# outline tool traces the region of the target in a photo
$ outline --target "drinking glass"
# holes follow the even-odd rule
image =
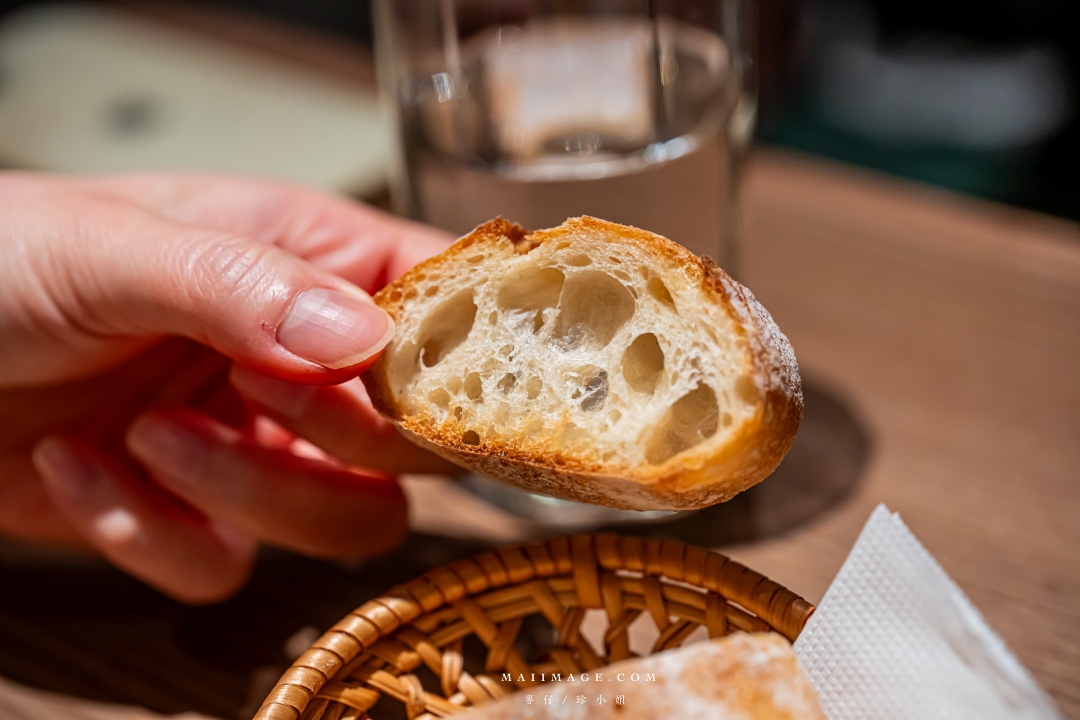
[[[734,276],[737,262],[735,203],[739,164],[750,137],[756,105],[749,58],[747,5],[737,0],[375,0],[376,53],[379,79],[398,139],[396,161],[391,172],[391,198],[398,212],[459,234],[500,215],[531,230],[559,225],[569,216],[590,215],[656,232],[716,261]]]

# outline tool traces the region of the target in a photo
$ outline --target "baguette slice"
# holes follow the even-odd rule
[[[531,233],[500,218],[480,226],[443,253],[420,264],[376,295],[374,300],[394,318],[398,332],[364,380],[375,407],[411,439],[461,466],[535,492],[617,508],[641,510],[701,508],[728,499],[770,475],[788,451],[803,415],[799,372],[790,344],[752,294],[706,258],[701,259],[659,235],[589,217],[568,219],[561,227]]]
[[[627,660],[570,677],[560,673],[560,680],[527,689],[460,714],[459,720],[649,720],[663,719],[732,720],[826,720],[815,691],[788,641],[776,634],[751,634],[739,632],[721,638],[692,644],[645,657]],[[577,703],[585,695],[585,703]]]

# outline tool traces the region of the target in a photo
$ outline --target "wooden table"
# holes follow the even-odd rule
[[[799,528],[769,539],[723,549],[815,602],[824,594],[874,505],[883,501],[903,518],[1070,717],[1080,717],[1080,348],[1080,228],[1070,223],[956,196],[825,162],[769,150],[755,154],[745,186],[743,276],[791,339],[805,377],[845,399],[869,430],[873,451],[860,480],[846,499]],[[301,624],[323,627],[391,582],[393,573],[409,573],[476,550],[472,545],[413,539],[400,557],[356,571],[279,559],[261,563],[251,586],[225,610],[166,607],[139,615],[137,632],[122,632],[124,617],[101,610],[92,620],[125,637],[125,648],[97,645],[78,617],[39,610],[47,596],[30,594],[13,606],[0,599],[0,630],[22,633],[18,669],[38,663],[43,673],[21,681],[88,695],[105,674],[142,673],[124,698],[174,712],[195,696],[202,711],[235,716],[244,701],[258,703],[259,688],[247,689],[253,674],[274,679],[275,667],[262,665]],[[460,492],[420,482],[413,485],[415,522],[428,530],[465,531],[478,525],[508,540],[521,530],[504,515],[459,502],[456,525],[446,495]],[[143,636],[207,628],[212,653],[189,638],[170,649],[139,645]],[[117,588],[143,607],[122,578],[86,580],[87,588]],[[52,573],[66,593],[85,586]],[[37,578],[23,563],[20,577]]]
[[[804,374],[830,385],[849,399],[872,431],[874,451],[869,471],[850,501],[810,525],[781,538],[731,550],[734,556],[816,602],[822,597],[873,507],[881,501],[898,513],[1070,717],[1080,717],[1080,228],[1074,224],[958,196],[829,163],[767,150],[758,154],[749,170],[744,198],[744,278],[791,340]]]

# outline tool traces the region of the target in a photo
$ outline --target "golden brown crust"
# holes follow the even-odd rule
[[[803,405],[797,364],[788,341],[750,291],[732,279],[708,258],[701,259],[669,240],[649,232],[588,217],[569,219],[563,226],[527,234],[520,226],[499,218],[479,226],[445,252],[422,263],[377,294],[374,299],[397,323],[411,288],[430,271],[452,265],[460,254],[475,252],[477,244],[510,244],[516,253],[526,253],[544,243],[574,235],[587,235],[609,242],[630,242],[676,263],[715,305],[731,317],[745,338],[744,374],[753,379],[753,386],[741,390],[756,399],[756,408],[723,445],[691,448],[658,465],[645,465],[613,473],[602,464],[559,452],[537,452],[488,439],[479,445],[465,445],[459,432],[444,431],[432,418],[422,415],[406,416],[391,394],[385,363],[380,361],[363,378],[374,406],[411,440],[464,467],[535,492],[625,509],[694,509],[724,501],[769,476],[790,449],[802,417]]]

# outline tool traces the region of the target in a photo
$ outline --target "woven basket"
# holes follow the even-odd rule
[[[532,674],[578,673],[630,658],[628,627],[643,613],[650,615],[660,633],[652,653],[677,647],[701,625],[714,638],[735,631],[775,631],[794,641],[815,607],[776,583],[718,553],[678,542],[602,534],[561,537],[541,543],[499,550],[437,568],[366,603],[342,619],[308,649],[281,678],[256,715],[256,720],[361,720],[383,695],[404,703],[407,717],[425,720],[449,716],[532,685]],[[543,618],[555,631],[555,645],[533,660],[522,657],[514,646],[524,621],[533,614]],[[579,631],[587,609],[604,610],[609,624],[604,634],[604,656],[597,653]],[[463,640],[473,634],[487,647],[483,672],[471,674],[464,670]],[[423,665],[437,677],[442,694],[424,688],[418,673],[424,674]],[[525,681],[502,681],[503,671]]]

